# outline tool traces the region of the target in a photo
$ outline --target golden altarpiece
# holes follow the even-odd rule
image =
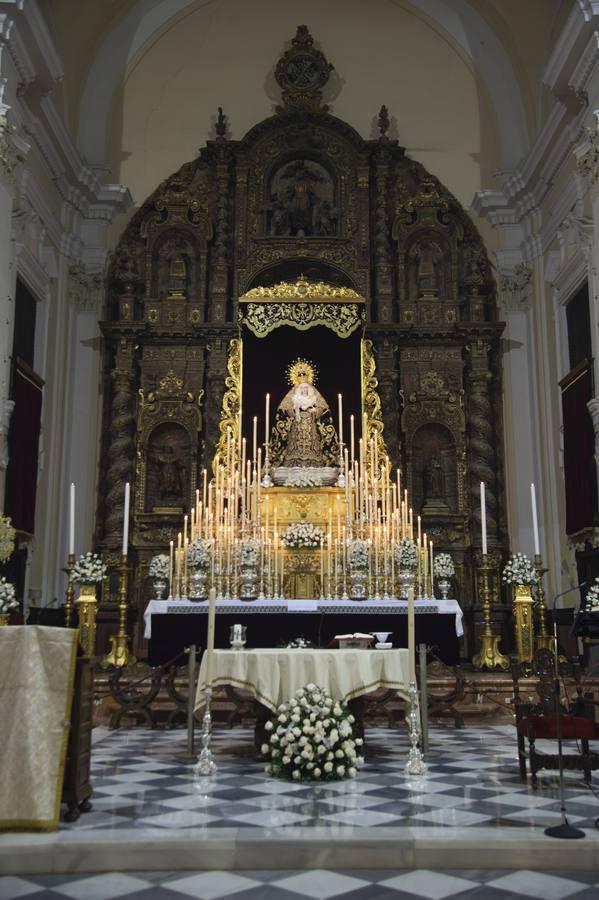
[[[499,402],[501,323],[497,321],[495,289],[484,246],[468,215],[447,189],[389,137],[389,117],[384,105],[378,115],[378,136],[367,140],[330,112],[322,97],[332,68],[303,25],[278,63],[274,73],[281,90],[281,105],[240,140],[229,140],[227,119],[219,108],[214,140],[158,187],[134,216],[118,244],[110,271],[107,321],[103,322],[105,374],[103,442],[96,543],[110,562],[119,563],[124,482],[132,482],[131,556],[134,564],[130,600],[140,617],[152,591],[146,573],[150,558],[167,547],[192,503],[204,469],[209,469],[228,426],[237,430],[243,394],[244,434],[250,441],[251,412],[285,377],[278,360],[313,356],[316,347],[337,381],[333,389],[322,370],[320,386],[332,405],[337,387],[355,400],[351,413],[381,433],[394,467],[401,466],[414,508],[439,550],[449,550],[457,564],[460,602],[465,609],[473,604],[480,539],[479,482],[486,482],[488,538],[495,567],[507,544],[504,520]],[[306,518],[306,495],[296,490],[286,495],[285,520]],[[309,514],[317,519],[330,501],[322,494]],[[144,652],[139,635],[133,650]],[[473,653],[472,633],[466,652]]]

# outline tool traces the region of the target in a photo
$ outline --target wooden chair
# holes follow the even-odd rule
[[[557,737],[555,709],[555,662],[553,652],[546,650],[539,650],[532,661],[519,662],[512,659],[511,670],[513,683],[520,776],[523,781],[527,778],[527,756],[534,788],[537,783],[537,772],[542,769],[555,769],[559,767],[557,749],[555,753],[540,752],[536,747],[536,741],[542,739],[555,741]],[[568,697],[561,696],[561,733],[563,741],[576,741],[580,749],[577,753],[563,753],[564,770],[583,770],[585,782],[590,782],[592,770],[599,769],[599,754],[591,752],[588,742],[599,739],[599,725],[594,720],[594,701],[583,695],[579,664],[576,658],[569,660],[559,657],[559,676],[563,685],[567,678],[574,691],[574,696],[568,704]]]

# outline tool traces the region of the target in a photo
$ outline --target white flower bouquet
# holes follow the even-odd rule
[[[188,565],[191,569],[199,569],[203,570],[208,568],[211,558],[211,542],[204,538],[197,538],[188,545],[187,559]]]
[[[18,607],[18,603],[14,586],[2,576],[0,579],[0,613],[4,614]]]
[[[354,736],[355,718],[348,711],[346,701],[334,701],[327,692],[313,684],[309,684],[304,688],[298,690],[293,698],[279,706],[273,720],[267,722],[265,728],[270,734],[269,743],[262,745],[262,753],[271,755],[271,762],[266,771],[276,777],[310,781],[337,780],[355,777],[364,760],[361,755],[362,739]]]
[[[312,476],[302,474],[298,474],[293,476],[286,481],[286,486],[303,488],[320,487],[320,482]]]
[[[537,583],[538,579],[532,561],[525,554],[517,553],[512,555],[510,559],[504,567],[502,574],[502,580],[504,584],[514,585],[518,584],[527,585],[532,585]]]
[[[15,530],[11,523],[11,518],[0,515],[0,561],[8,559],[14,550]]]
[[[365,571],[368,567],[369,560],[370,546],[366,540],[360,539],[354,539],[349,542],[348,547],[348,563],[351,571]]]
[[[433,567],[435,576],[439,579],[451,579],[455,574],[455,567],[451,556],[447,553],[439,553],[434,559]]]
[[[411,570],[415,569],[417,565],[417,547],[415,542],[408,538],[402,538],[395,548],[395,559],[397,566],[400,571]]]
[[[80,556],[75,563],[70,577],[72,582],[79,583],[98,583],[102,581],[106,574],[107,568],[98,554],[89,552]]]
[[[286,649],[306,649],[313,648],[314,646],[313,642],[301,636],[300,637],[293,639],[289,641],[284,645]]]
[[[586,596],[583,608],[585,612],[599,612],[599,578],[595,578],[595,583],[589,589]]]
[[[153,557],[150,563],[148,573],[150,577],[157,579],[168,580],[170,573],[170,563],[169,556],[165,554],[160,554]]]
[[[321,542],[324,538],[324,532],[323,527],[303,522],[289,525],[282,533],[282,542],[286,548],[313,548],[320,547]]]
[[[237,551],[237,557],[240,568],[254,568],[257,566],[260,552],[260,545],[258,541],[252,538],[250,538],[240,541]]]

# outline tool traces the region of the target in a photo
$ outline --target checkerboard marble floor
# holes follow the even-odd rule
[[[300,785],[267,777],[263,764],[253,759],[252,733],[244,729],[214,731],[213,746],[218,768],[216,778],[200,779],[194,777],[192,764],[181,759],[186,745],[182,731],[154,731],[138,728],[112,732],[98,731],[93,757],[93,811],[83,815],[78,823],[61,825],[62,831],[76,834],[88,829],[100,834],[130,829],[156,837],[158,830],[189,832],[227,828],[324,828],[335,834],[344,828],[417,827],[505,828],[534,832],[560,821],[558,783],[554,772],[541,774],[537,790],[519,780],[514,729],[508,725],[454,729],[448,726],[431,729],[427,778],[408,780],[403,772],[409,746],[405,731],[371,728],[368,733],[367,761],[356,780]],[[598,839],[594,824],[599,814],[599,799],[583,782],[580,772],[566,773],[568,820]]]
[[[519,780],[514,727],[486,725],[455,730],[450,725],[431,729],[427,777],[409,780],[403,772],[409,745],[404,731],[368,729],[367,760],[356,780],[321,784],[297,784],[271,779],[253,756],[253,735],[248,729],[216,730],[212,741],[218,773],[211,779],[196,779],[192,763],[185,759],[185,732],[133,728],[112,732],[98,727],[94,733],[93,772],[93,808],[76,823],[63,823],[54,835],[0,835],[0,876],[0,900],[22,897],[98,900],[191,897],[207,900],[233,896],[241,900],[271,900],[296,897],[327,898],[431,898],[542,898],[548,900],[599,898],[599,833],[594,826],[599,813],[598,782],[586,788],[580,773],[566,772],[568,820],[585,831],[586,841],[553,841],[543,835],[543,827],[560,821],[558,783],[555,773],[541,773],[537,790]],[[323,839],[336,847],[356,839],[347,857],[353,869],[329,861],[330,870],[321,871]],[[217,864],[211,842],[240,844],[246,839],[245,863]],[[428,845],[426,862],[401,856],[405,837]],[[284,862],[279,848],[282,841],[306,847],[302,861],[293,854]],[[149,847],[145,865],[136,865],[130,847]],[[386,862],[372,862],[385,840],[392,848]],[[186,848],[185,862],[176,862],[169,847]],[[455,841],[470,844],[467,854],[454,851]],[[499,860],[498,848],[508,836],[508,849]],[[9,865],[15,850],[25,863]],[[44,867],[34,857],[46,852]],[[513,854],[531,846],[518,861]],[[105,855],[99,866],[93,852]],[[513,870],[488,867],[513,864]]]
[[[178,872],[108,873],[86,876],[44,875],[21,877],[0,877],[0,900],[30,897],[34,900],[66,898],[70,900],[181,900],[185,897],[210,900],[233,897],[237,900],[293,900],[298,897],[319,900],[412,900],[417,897],[432,900],[502,900],[532,898],[555,900],[572,897],[578,900],[596,900],[599,895],[599,873],[582,873],[554,872],[547,874],[530,871],[477,870],[443,870],[380,871],[358,870],[328,871],[248,871],[230,872]]]

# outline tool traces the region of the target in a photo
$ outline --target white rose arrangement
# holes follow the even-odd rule
[[[14,550],[15,530],[11,523],[11,518],[0,515],[0,561],[8,559]]]
[[[309,684],[304,688],[298,690],[293,698],[279,706],[273,720],[267,722],[265,728],[270,734],[269,743],[262,745],[262,753],[271,755],[271,761],[266,771],[276,777],[310,781],[337,780],[356,777],[357,770],[364,762],[364,758],[360,755],[363,739],[354,736],[355,718],[348,711],[346,701],[334,701],[327,692],[313,684]]]
[[[303,522],[289,525],[282,533],[282,542],[286,548],[313,548],[320,547],[321,541],[324,540],[324,532],[323,527]]]
[[[513,585],[517,584],[528,585],[536,584],[538,580],[532,561],[525,554],[517,553],[512,555],[510,559],[504,567],[502,574],[502,580],[504,584]]]
[[[417,547],[414,541],[408,538],[402,538],[395,548],[395,558],[397,566],[400,571],[411,570],[415,569],[417,565]]]
[[[588,590],[584,603],[583,610],[589,612],[599,612],[599,578],[596,578],[594,583]]]
[[[244,539],[238,544],[237,556],[240,567],[253,568],[257,567],[260,551],[260,545],[258,541],[252,538]]]
[[[80,556],[74,565],[70,576],[70,580],[76,583],[98,583],[102,581],[106,574],[107,568],[98,554],[89,552]]]
[[[435,576],[440,579],[451,579],[455,574],[455,567],[451,556],[447,553],[439,553],[434,559],[433,567]]]
[[[354,539],[349,542],[348,547],[348,563],[351,571],[363,571],[367,570],[369,561],[370,547],[368,541],[361,539]]]
[[[170,573],[170,563],[169,556],[165,554],[158,555],[155,555],[151,560],[148,572],[149,576],[155,579],[159,579],[168,580]]]
[[[320,482],[316,479],[308,475],[298,474],[286,480],[286,486],[303,488],[320,487]]]
[[[12,583],[8,582],[6,578],[2,576],[0,579],[0,613],[4,614],[18,607],[18,602],[16,599],[16,594],[15,589]]]
[[[192,569],[208,569],[211,558],[211,542],[203,538],[197,538],[189,544],[188,549],[187,558],[188,566]]]

